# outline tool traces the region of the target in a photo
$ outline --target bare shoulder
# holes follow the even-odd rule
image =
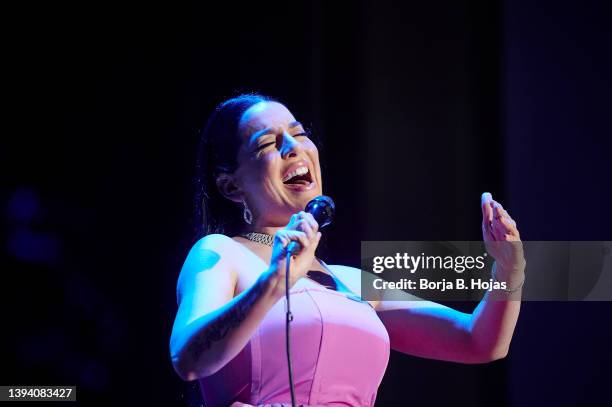
[[[231,238],[225,235],[221,234],[210,234],[203,237],[193,244],[189,255],[193,254],[197,255],[199,251],[204,250],[225,251],[235,249],[237,245],[237,242]]]
[[[228,236],[221,234],[211,234],[201,238],[193,245],[188,254],[185,262],[185,266],[199,268],[203,266],[209,266],[213,263],[220,261],[229,261],[233,258],[232,254],[240,249],[240,245]]]
[[[215,274],[215,277],[235,281],[235,266],[234,264],[235,254],[241,250],[240,245],[228,236],[220,234],[210,234],[199,239],[191,248],[186,258],[177,281],[177,294],[180,295],[190,289],[198,288],[198,281],[206,277],[211,274]]]

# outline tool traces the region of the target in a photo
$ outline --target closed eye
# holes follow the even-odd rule
[[[265,143],[257,147],[254,151],[254,152],[258,152],[269,146],[277,144],[276,140],[271,142]],[[293,137],[309,137],[309,133],[307,132],[304,132],[293,135],[291,136]]]
[[[275,145],[277,143],[275,142],[270,142],[268,143],[262,144],[262,145],[257,147],[254,151],[255,152],[257,152],[271,145]]]

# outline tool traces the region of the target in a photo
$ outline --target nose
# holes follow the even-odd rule
[[[284,131],[282,137],[283,137],[282,141],[281,156],[285,158],[298,156],[299,153],[303,148],[302,144],[291,135],[288,132]]]

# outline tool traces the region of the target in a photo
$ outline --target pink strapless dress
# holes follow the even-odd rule
[[[330,290],[306,278],[301,278],[291,290],[291,301],[293,320],[291,327],[291,344],[294,385],[297,405],[312,406],[374,406],[377,392],[387,366],[390,350],[388,333],[375,311],[367,302],[350,299],[346,293]],[[285,298],[276,303],[268,313],[245,348],[231,361],[215,374],[199,380],[205,407],[222,407],[247,405],[260,406],[291,406],[291,397],[289,391],[285,341]]]

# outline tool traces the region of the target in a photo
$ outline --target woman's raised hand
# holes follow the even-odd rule
[[[293,215],[285,228],[275,232],[270,265],[270,270],[282,279],[282,284],[284,285],[286,269],[286,249],[290,242],[295,241],[299,242],[301,246],[301,250],[292,256],[290,267],[290,286],[293,286],[298,279],[305,276],[308,271],[311,267],[314,259],[315,252],[320,240],[321,234],[318,230],[318,224],[312,215],[304,211]]]
[[[503,271],[507,273],[524,271],[525,263],[522,244],[516,223],[499,202],[495,201],[490,193],[486,192],[481,195],[481,205],[483,218],[482,223],[482,228],[483,238],[488,252],[495,260],[497,264]]]

